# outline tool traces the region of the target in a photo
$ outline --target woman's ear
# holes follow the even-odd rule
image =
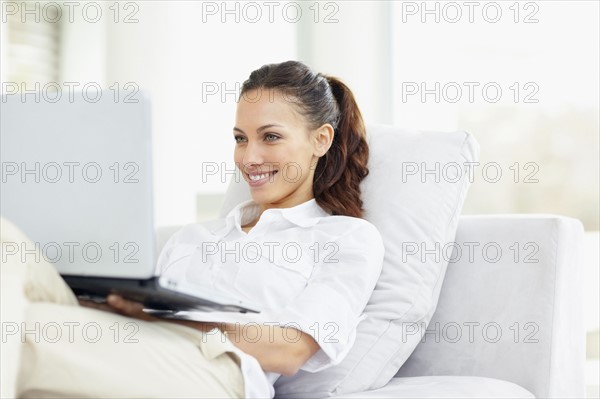
[[[328,123],[326,123],[314,131],[315,147],[315,151],[314,155],[318,157],[322,157],[328,151],[331,146],[334,136],[334,129],[332,125]]]

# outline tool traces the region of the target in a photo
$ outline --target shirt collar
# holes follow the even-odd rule
[[[266,218],[278,217],[283,218],[296,225],[302,227],[311,227],[317,224],[321,218],[331,215],[318,205],[315,198],[309,200],[290,208],[271,208],[264,211],[260,217],[260,221]],[[241,230],[241,226],[248,223],[256,218],[260,212],[261,206],[251,199],[241,203],[236,206],[225,216],[226,224],[225,233],[236,227]]]

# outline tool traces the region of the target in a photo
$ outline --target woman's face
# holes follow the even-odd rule
[[[314,197],[312,187],[315,167],[319,157],[325,154],[333,138],[333,129],[329,123],[311,132],[304,117],[296,109],[294,104],[279,92],[271,89],[259,89],[246,92],[238,102],[235,125],[233,131],[235,142],[234,160],[250,188],[252,199],[264,209],[293,207]]]

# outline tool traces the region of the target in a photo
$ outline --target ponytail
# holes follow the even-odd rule
[[[339,117],[332,145],[328,152],[320,158],[316,168],[313,186],[314,195],[320,206],[336,215],[344,215],[362,218],[363,214],[363,202],[361,196],[360,183],[369,173],[367,166],[369,150],[366,138],[366,132],[362,116],[351,90],[341,81],[334,77],[328,76],[326,77],[338,106],[339,112]]]

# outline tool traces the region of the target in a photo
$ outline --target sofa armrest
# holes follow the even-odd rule
[[[455,375],[492,377],[513,382],[527,389],[537,397],[584,397],[585,334],[583,303],[582,225],[578,220],[565,217],[546,215],[501,215],[497,216],[463,216],[460,220],[455,241],[451,248],[440,249],[442,255],[450,259],[436,311],[419,344],[411,356],[398,372],[397,377],[432,375]]]

